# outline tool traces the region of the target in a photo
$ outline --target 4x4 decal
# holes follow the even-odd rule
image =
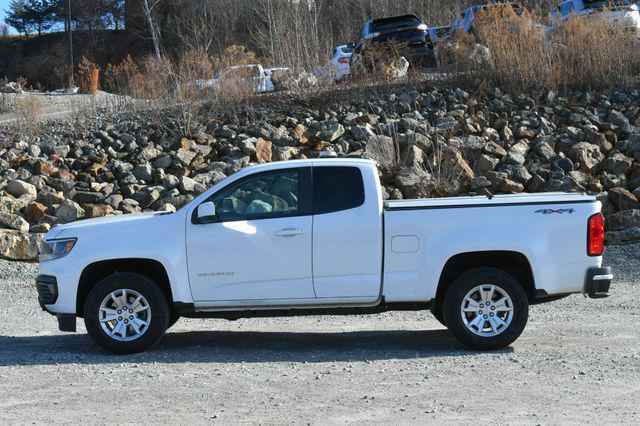
[[[534,213],[540,213],[545,215],[556,214],[571,214],[575,212],[577,210],[573,209],[541,209],[543,210],[538,210]]]

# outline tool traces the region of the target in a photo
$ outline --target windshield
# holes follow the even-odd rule
[[[353,47],[347,46],[343,46],[341,49],[344,54],[352,54],[354,51]]]
[[[411,26],[417,26],[422,24],[422,21],[418,17],[411,15],[396,17],[374,20],[372,23],[372,32],[383,32],[393,30],[399,28]]]

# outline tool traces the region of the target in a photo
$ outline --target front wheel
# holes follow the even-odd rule
[[[95,343],[110,352],[121,355],[141,352],[155,345],[165,333],[170,321],[170,310],[165,295],[155,282],[143,275],[132,273],[118,273],[105,278],[95,285],[87,297],[84,308],[84,320],[87,331]]]
[[[447,292],[444,302],[444,319],[451,333],[462,343],[472,349],[479,350],[494,350],[503,348],[514,342],[522,333],[527,323],[529,306],[527,296],[520,283],[511,275],[501,270],[492,268],[478,268],[465,273],[453,282]]]

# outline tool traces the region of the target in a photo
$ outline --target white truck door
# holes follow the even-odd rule
[[[382,249],[382,215],[381,198],[378,193],[379,184],[371,166],[364,163],[362,167],[348,166],[335,166],[328,162],[326,166],[321,163],[314,163],[313,172],[313,200],[314,207],[313,230],[313,278],[315,293],[318,298],[334,298],[377,299],[381,288]]]
[[[253,174],[230,184],[213,195],[208,200],[215,204],[216,214],[211,223],[199,224],[193,216],[187,223],[187,258],[192,295],[195,301],[228,304],[235,301],[271,300],[280,305],[286,305],[288,300],[316,298],[313,290],[311,257],[312,241],[311,188],[311,167],[272,170]]]

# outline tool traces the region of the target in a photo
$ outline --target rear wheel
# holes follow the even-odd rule
[[[519,282],[511,275],[503,271],[492,268],[478,268],[465,273],[453,282],[447,292],[444,302],[444,319],[451,333],[461,342],[472,349],[479,350],[493,350],[503,348],[514,342],[522,333],[527,323],[529,306],[527,296]]]
[[[165,296],[158,285],[144,275],[133,273],[118,273],[105,278],[95,285],[87,297],[84,308],[84,318],[87,331],[95,343],[106,350],[116,354],[128,354],[141,352],[155,345],[163,335],[169,325],[170,317],[170,310]]]

